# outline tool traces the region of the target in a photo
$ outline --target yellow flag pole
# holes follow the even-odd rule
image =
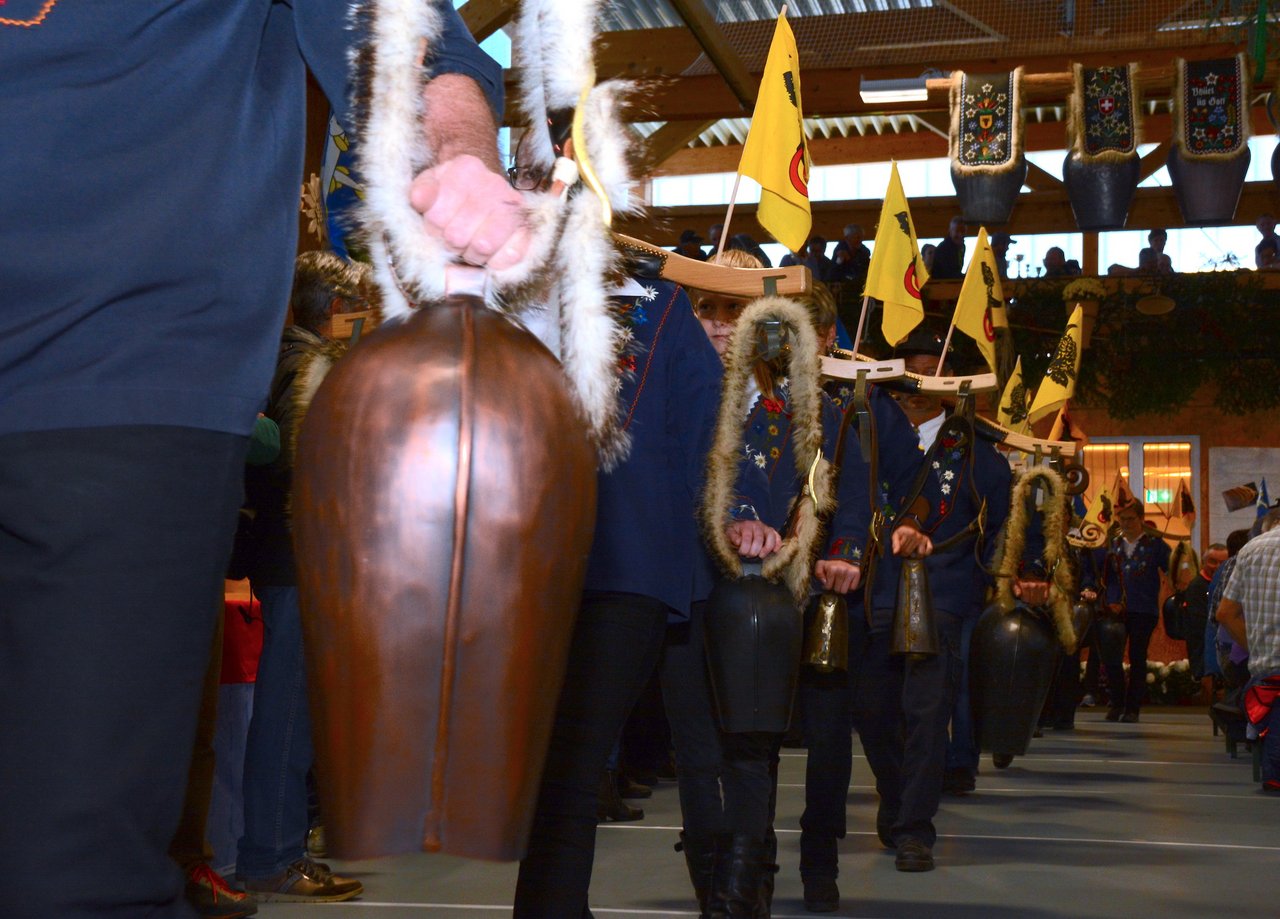
[[[717,245],[716,257],[722,255],[729,234],[729,230],[742,175],[740,170],[736,175],[726,214]],[[783,4],[779,13],[779,17],[785,16],[787,9],[787,4]]]
[[[865,292],[862,299],[862,304],[861,311],[852,350],[855,360],[857,359],[858,349],[862,339],[865,328],[865,323],[868,309],[869,297]]]
[[[740,172],[736,174],[735,181],[727,211],[717,244],[717,249],[715,256],[719,256],[723,253],[728,236],[732,217],[735,208],[736,198],[742,176]]]
[[[956,325],[956,316],[954,311],[953,316],[941,352],[937,368],[934,375],[941,376],[943,367]]]

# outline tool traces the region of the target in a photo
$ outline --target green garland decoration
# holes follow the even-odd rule
[[[1224,413],[1237,416],[1280,407],[1280,291],[1263,290],[1252,272],[1217,271],[1166,276],[1159,279],[1160,292],[1176,301],[1175,311],[1163,316],[1148,316],[1136,311],[1136,303],[1147,291],[1112,294],[1100,300],[1098,318],[1081,367],[1077,398],[1085,406],[1103,408],[1116,420],[1177,412],[1205,384],[1217,384],[1216,406]],[[1062,290],[1069,281],[1044,279],[1028,284],[1008,309],[1013,336],[1028,382],[1043,376],[1064,322]]]

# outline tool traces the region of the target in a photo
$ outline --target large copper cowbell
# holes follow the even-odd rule
[[[528,834],[590,545],[595,511],[595,457],[554,357],[529,333],[470,298],[451,299],[374,333],[334,367],[313,401],[300,438],[293,507],[319,785],[332,854],[350,859],[424,850],[507,861],[521,857]]]

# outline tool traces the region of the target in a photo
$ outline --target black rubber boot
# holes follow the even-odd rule
[[[771,914],[772,901],[775,887],[775,877],[780,868],[777,862],[778,840],[772,824],[767,830],[763,850],[763,860],[760,878],[760,896],[756,915],[762,919],[767,919]]]
[[[716,859],[715,837],[702,837],[681,832],[680,842],[676,844],[675,849],[683,852],[698,905],[700,919],[710,919],[710,903]]]
[[[717,846],[726,846],[725,850],[718,849],[712,899],[711,919],[756,919],[769,913],[759,913],[761,905],[761,875],[764,869],[764,845],[760,839],[742,834],[736,834],[730,837],[718,837]]]

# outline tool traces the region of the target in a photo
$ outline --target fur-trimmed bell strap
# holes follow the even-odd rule
[[[1018,475],[1012,487],[1010,513],[1007,520],[996,565],[996,602],[1004,613],[1012,611],[1017,603],[1012,587],[1022,564],[1030,523],[1033,489],[1041,489],[1040,515],[1044,547],[1040,561],[1050,582],[1048,603],[1060,645],[1069,653],[1075,650],[1081,636],[1076,635],[1072,614],[1072,606],[1076,592],[1074,571],[1069,559],[1066,532],[1070,512],[1065,480],[1051,467],[1039,465],[1028,468]]]
[[[1021,87],[1022,67],[1013,71],[990,74],[968,74],[960,70],[953,73],[950,94],[951,121],[950,136],[950,159],[954,169],[961,175],[1000,174],[1016,169],[1023,158],[1023,121],[1021,111]]]
[[[707,482],[702,503],[702,522],[711,550],[724,571],[735,578],[742,575],[741,559],[724,532],[735,497],[739,468],[744,456],[743,424],[749,412],[750,384],[758,353],[757,342],[760,323],[778,321],[787,331],[791,346],[784,351],[791,417],[791,439],[797,476],[811,491],[798,497],[792,531],[775,554],[764,560],[762,575],[769,580],[785,583],[799,603],[807,596],[812,567],[823,531],[822,518],[830,509],[833,500],[832,467],[821,454],[823,442],[821,380],[817,338],[806,309],[795,301],[780,297],[766,297],[749,304],[738,321],[728,344],[722,402],[713,444],[708,460]]]

